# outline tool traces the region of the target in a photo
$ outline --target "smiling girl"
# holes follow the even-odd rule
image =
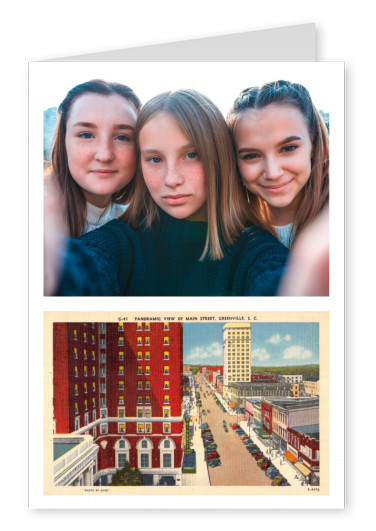
[[[327,129],[321,116],[314,106],[307,90],[301,85],[285,81],[276,81],[262,86],[245,89],[235,101],[227,119],[234,141],[238,166],[243,182],[250,207],[257,217],[257,223],[276,235],[289,248],[293,240],[307,225],[311,223],[327,204],[329,197],[329,154]]]
[[[121,217],[77,239],[71,237],[58,295],[168,295],[172,296],[237,295],[275,295],[286,263],[288,252],[270,233],[254,225],[245,230],[250,218],[237,173],[231,138],[223,116],[210,100],[192,89],[161,94],[149,101],[141,110],[135,130],[135,138],[140,154],[135,180],[135,190],[130,205]]]
[[[59,118],[52,155],[52,177],[61,190],[64,214],[68,229],[69,235],[77,237],[121,215],[126,207],[124,203],[129,200],[130,182],[134,176],[137,160],[137,155],[134,143],[134,130],[140,105],[140,101],[133,91],[125,85],[98,80],[92,80],[76,86],[70,90],[58,109]]]

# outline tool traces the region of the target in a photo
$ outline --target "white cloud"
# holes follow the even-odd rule
[[[290,335],[286,335],[284,338],[285,341],[290,341],[291,340],[291,336]]]
[[[284,350],[283,357],[286,360],[290,360],[294,359],[299,360],[306,360],[310,359],[313,355],[312,351],[308,350],[303,347],[299,346],[292,346]]]
[[[268,350],[261,348],[257,348],[259,349],[252,350],[252,363],[255,361],[263,362],[269,359],[270,359],[270,354],[266,351]]]
[[[271,337],[267,340],[265,341],[268,343],[277,344],[275,343],[280,343],[281,339],[280,335],[278,334],[275,335]]]
[[[197,346],[192,349],[187,357],[187,362],[197,362],[204,361],[208,359],[217,358],[221,358],[223,353],[222,346],[219,342],[214,342],[211,344],[206,346],[200,345],[202,346]]]

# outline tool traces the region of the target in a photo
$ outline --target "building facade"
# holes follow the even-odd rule
[[[247,323],[243,324],[239,323],[235,324],[231,323],[227,323],[223,328],[223,350],[224,354],[223,377],[223,388],[224,396],[226,399],[228,386],[236,382],[251,382],[251,324]]]
[[[178,323],[160,323],[138,322],[134,323],[54,323],[53,362],[54,372],[53,381],[54,395],[53,399],[55,434],[70,433],[91,435],[99,448],[94,484],[105,485],[109,483],[114,472],[128,461],[132,467],[140,468],[146,484],[158,484],[167,478],[174,484],[180,484],[181,478],[183,420],[182,415],[182,325]]]

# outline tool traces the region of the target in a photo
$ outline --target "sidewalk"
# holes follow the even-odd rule
[[[241,421],[238,423],[244,431],[248,434],[250,433],[250,436],[264,454],[281,473],[287,480],[291,486],[301,486],[302,478],[295,476],[299,476],[299,472],[297,470],[283,455],[283,453],[279,453],[275,450],[270,450],[269,446],[261,439],[258,436],[254,431],[252,426],[248,426],[247,421]]]

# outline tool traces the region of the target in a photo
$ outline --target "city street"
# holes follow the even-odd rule
[[[207,422],[213,434],[214,441],[217,445],[217,450],[220,455],[222,465],[214,468],[207,467],[211,486],[239,486],[243,485],[256,486],[271,486],[271,481],[257,465],[256,461],[243,444],[238,436],[231,428],[230,424],[236,422],[236,417],[223,412],[215,402],[213,396],[213,391],[205,386],[202,382],[201,378],[197,378],[197,388],[200,393],[202,402],[201,415],[201,423]],[[224,430],[223,420],[226,420],[228,431]]]

